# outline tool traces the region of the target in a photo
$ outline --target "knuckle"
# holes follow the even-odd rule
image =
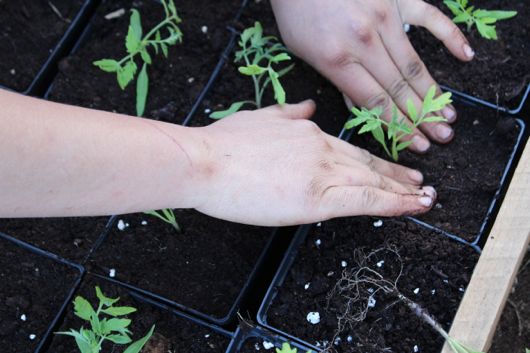
[[[363,207],[370,208],[377,204],[378,200],[378,196],[375,192],[374,188],[366,186],[361,188],[360,200]]]
[[[341,48],[342,49],[332,49],[326,52],[324,59],[327,64],[332,67],[338,68],[342,68],[350,66],[358,62],[357,61],[356,58],[350,53],[348,51]]]
[[[316,176],[312,178],[311,179],[308,184],[305,192],[307,197],[309,198],[310,202],[321,199],[323,195],[330,186],[326,183],[326,178],[321,176]]]
[[[408,83],[405,79],[401,78],[393,82],[390,87],[389,90],[390,95],[395,98],[400,98],[404,96],[407,91],[408,87]]]
[[[424,68],[420,60],[414,60],[410,62],[409,62],[407,66],[406,73],[406,78],[408,81],[415,80],[419,78],[423,75],[424,71]]]
[[[321,161],[320,159],[317,163],[318,168],[323,171],[328,172],[332,171],[334,168],[333,169],[333,165],[330,161],[323,159]]]
[[[355,38],[365,45],[369,45],[373,42],[374,38],[374,29],[372,25],[368,21],[364,21],[352,20],[350,23],[350,28],[351,32]]]
[[[388,95],[386,93],[382,92],[382,93],[377,94],[368,99],[367,104],[368,108],[381,107],[386,111],[389,108],[390,104],[390,99]]]

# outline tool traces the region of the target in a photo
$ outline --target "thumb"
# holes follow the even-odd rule
[[[265,108],[264,111],[275,114],[288,119],[309,119],[314,113],[316,109],[315,101],[309,99],[302,102],[295,104],[290,104],[276,105]]]

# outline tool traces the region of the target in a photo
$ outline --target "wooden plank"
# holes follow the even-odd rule
[[[451,328],[450,335],[471,348],[485,352],[490,348],[491,341],[517,273],[527,249],[530,239],[530,140],[526,146],[511,182],[507,193],[486,244],[480,257]],[[446,343],[441,353],[453,353]]]

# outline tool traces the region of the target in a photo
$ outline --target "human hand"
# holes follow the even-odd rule
[[[315,106],[311,100],[295,105],[274,106],[254,111],[241,111],[209,126],[197,129],[205,153],[200,162],[198,184],[194,187],[195,209],[211,216],[242,223],[266,226],[280,226],[310,223],[337,217],[362,215],[389,216],[427,212],[432,206],[437,195],[432,187],[419,187],[423,179],[421,173],[380,159],[357,147],[324,133],[312,122],[307,120],[314,112]]]
[[[436,84],[412,46],[403,28],[403,22],[425,27],[444,43],[451,53],[461,60],[468,61],[473,58],[474,53],[465,37],[455,24],[434,6],[420,0],[301,0],[271,0],[277,21],[283,40],[292,52],[306,61],[327,77],[348,97],[356,104],[370,108],[381,105],[385,110],[383,118],[390,120],[392,107],[396,105],[399,109],[402,118],[407,110],[406,103],[410,97],[417,109],[421,109],[421,103],[429,88]],[[425,152],[430,146],[428,138],[441,143],[449,142],[455,134],[447,123],[426,123],[411,137],[413,142],[409,148],[416,152]],[[441,113],[450,124],[456,120],[456,110],[451,106],[443,109]]]

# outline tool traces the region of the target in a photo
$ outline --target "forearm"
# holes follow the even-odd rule
[[[164,208],[193,208],[195,201],[192,192],[202,167],[202,143],[197,129],[183,127],[145,119],[47,102],[0,90],[0,217],[105,215],[133,212]]]

